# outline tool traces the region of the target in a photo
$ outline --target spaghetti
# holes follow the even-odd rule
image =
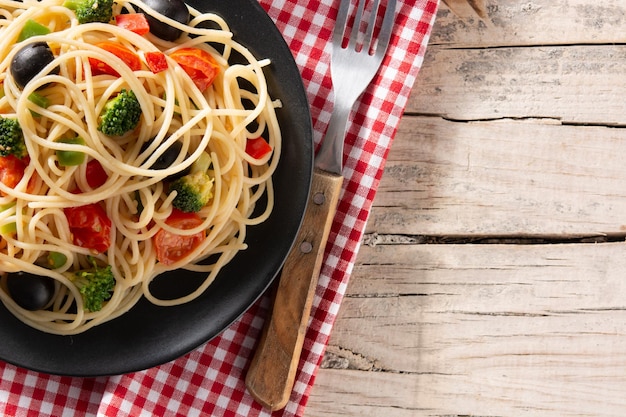
[[[189,9],[191,20],[186,24],[167,19],[139,0],[114,3],[111,22],[78,23],[75,11],[63,6],[63,0],[23,1],[0,0],[0,78],[5,94],[0,100],[0,117],[18,120],[28,155],[22,159],[23,173],[14,183],[4,180],[0,161],[0,299],[15,316],[32,327],[55,334],[76,334],[126,313],[143,296],[154,304],[166,306],[189,302],[203,293],[226,263],[245,247],[246,228],[264,221],[273,209],[272,177],[281,152],[281,136],[274,109],[280,104],[270,98],[263,72],[268,60],[258,60],[243,46],[234,40],[226,22],[218,16]],[[171,189],[172,178],[184,176],[207,154],[210,158],[211,196],[198,212],[186,213],[175,208],[177,193]],[[107,104],[123,91],[132,91],[142,111],[138,125],[122,135],[106,135],[98,127]],[[53,280],[53,296],[42,308],[33,310],[22,308],[10,293],[8,279],[19,271]],[[150,292],[150,282],[164,271],[182,268],[205,273],[206,278],[191,294],[175,299],[160,299]],[[24,86],[19,85],[11,74],[11,64],[20,48],[45,41],[55,58]],[[77,271],[109,268],[116,282],[100,309],[89,310],[75,281]],[[176,41],[169,41],[116,24],[115,16],[145,14],[184,32]],[[209,85],[198,83],[197,70],[174,59],[177,51],[192,51],[209,56],[217,71]],[[89,225],[95,233],[105,231],[97,245],[90,244],[91,235],[81,240],[81,230],[73,228],[77,211],[87,223],[101,216],[105,229]],[[107,42],[119,45],[139,59],[139,67],[133,67],[120,55],[100,46]],[[35,22],[47,32],[18,41],[28,22]],[[81,163],[62,164],[62,155],[85,155]],[[254,153],[248,150],[260,137],[268,150]],[[60,264],[48,265],[45,261],[52,254],[60,257]],[[161,160],[169,158],[169,166],[155,168]],[[45,97],[46,105],[38,104],[34,97]],[[93,166],[97,167],[99,180],[94,182]],[[157,69],[149,59],[159,57]]]

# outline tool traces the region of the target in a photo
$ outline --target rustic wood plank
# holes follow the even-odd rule
[[[592,346],[596,345],[603,335],[626,337],[626,322],[595,322],[605,312],[622,311],[626,306],[626,243],[601,244],[528,245],[388,245],[364,246],[361,250],[360,261],[355,267],[347,296],[330,342],[346,348],[346,343],[355,346],[354,351],[377,360],[376,368],[398,371],[420,372],[445,372],[446,362],[441,360],[441,352],[433,354],[423,347],[432,346],[446,347],[451,358],[463,354],[458,345],[444,342],[458,338],[474,339],[483,336],[522,338],[524,334],[539,334],[557,339],[562,335],[581,329],[593,330]],[[497,323],[502,320],[513,325],[491,327],[489,323]],[[597,354],[609,346],[595,348]],[[572,349],[584,349],[578,342]],[[590,335],[582,333],[581,342]],[[391,345],[396,352],[387,352]],[[537,340],[541,345],[548,340]],[[626,342],[622,348],[626,353]]]
[[[399,132],[391,150],[366,231],[385,234],[485,236],[528,236],[532,235],[566,237],[597,235],[622,235],[626,229],[624,214],[626,210],[626,168],[622,155],[626,154],[626,130],[601,127],[578,127],[547,123],[541,120],[459,123],[432,117],[407,117],[402,120]]]
[[[435,115],[458,120],[473,120],[538,117],[558,119],[564,123],[618,125],[626,125],[626,112],[623,98],[626,94],[626,84],[622,82],[626,67],[626,46],[622,45],[478,49],[460,50],[431,45],[427,51],[424,63],[407,106],[407,112],[411,113]]]
[[[507,367],[494,366],[484,371],[482,375],[423,375],[327,370],[320,371],[305,417],[345,416],[372,417],[390,416],[395,417],[548,417],[623,417],[624,404],[623,400],[624,388],[590,382],[584,383],[565,383],[551,379],[544,379],[542,375],[529,375],[521,379],[510,370],[521,369],[524,361],[520,360],[517,364]],[[574,381],[587,377],[577,373],[577,368],[572,368],[567,378]],[[546,373],[555,372],[549,370],[550,365],[546,363]],[[485,360],[484,367],[490,367],[489,362]]]
[[[445,5],[449,0],[440,5],[437,21],[431,37],[431,45],[449,45],[453,47],[473,47],[537,45],[609,44],[614,43],[624,43],[623,24],[626,13],[626,3],[620,0],[591,1],[587,0],[537,0],[529,1],[507,0],[482,0],[486,15],[483,20],[472,13],[471,7],[462,5],[463,0],[451,0],[450,8]]]
[[[422,415],[416,394],[415,388],[419,381],[419,376],[406,374],[375,372],[362,372],[346,370],[322,369],[318,374],[305,416],[310,417],[340,417],[344,416],[373,417],[389,416],[394,417],[415,417]]]
[[[333,415],[376,416],[494,415],[503,416],[622,416],[626,405],[626,315],[626,246],[622,243],[605,244],[545,245],[381,245],[363,247],[328,348],[327,365],[339,369],[322,369],[313,391],[309,416]]]

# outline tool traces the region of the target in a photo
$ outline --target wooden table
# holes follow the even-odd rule
[[[388,159],[355,269],[309,402],[306,417],[521,416],[626,416],[626,131],[626,0],[487,0],[485,21],[469,14],[458,18],[442,3],[422,69]]]

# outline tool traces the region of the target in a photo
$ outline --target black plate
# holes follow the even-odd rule
[[[145,369],[167,362],[183,355],[218,335],[251,306],[271,283],[279,271],[298,231],[307,200],[311,177],[313,154],[312,130],[308,103],[300,75],[290,51],[278,30],[256,0],[188,0],[190,5],[201,11],[213,12],[223,17],[230,26],[237,41],[249,48],[256,56],[270,58],[273,64],[266,72],[272,97],[282,100],[284,108],[277,110],[283,137],[283,151],[278,169],[275,175],[276,205],[270,219],[262,224],[248,229],[247,241],[249,248],[239,254],[218,276],[215,281],[202,296],[190,303],[173,307],[156,307],[143,299],[131,311],[119,318],[74,336],[57,336],[35,330],[20,322],[0,304],[0,359],[28,369],[54,374],[78,376],[93,376],[119,374]],[[179,287],[181,280],[158,282],[160,293]],[[177,271],[170,274],[186,279],[193,278],[189,272]]]

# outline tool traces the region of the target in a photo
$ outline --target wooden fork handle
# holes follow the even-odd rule
[[[299,361],[326,244],[337,206],[343,180],[342,176],[315,169],[313,175],[309,201],[300,230],[293,247],[285,262],[277,289],[271,316],[267,319],[264,330],[246,376],[246,385],[248,390],[255,399],[265,407],[274,410],[282,409],[288,401],[292,390]]]
[[[487,12],[485,4],[485,0],[443,0],[443,1],[453,13],[459,17],[464,18],[474,17],[477,15],[482,19],[487,19]]]

